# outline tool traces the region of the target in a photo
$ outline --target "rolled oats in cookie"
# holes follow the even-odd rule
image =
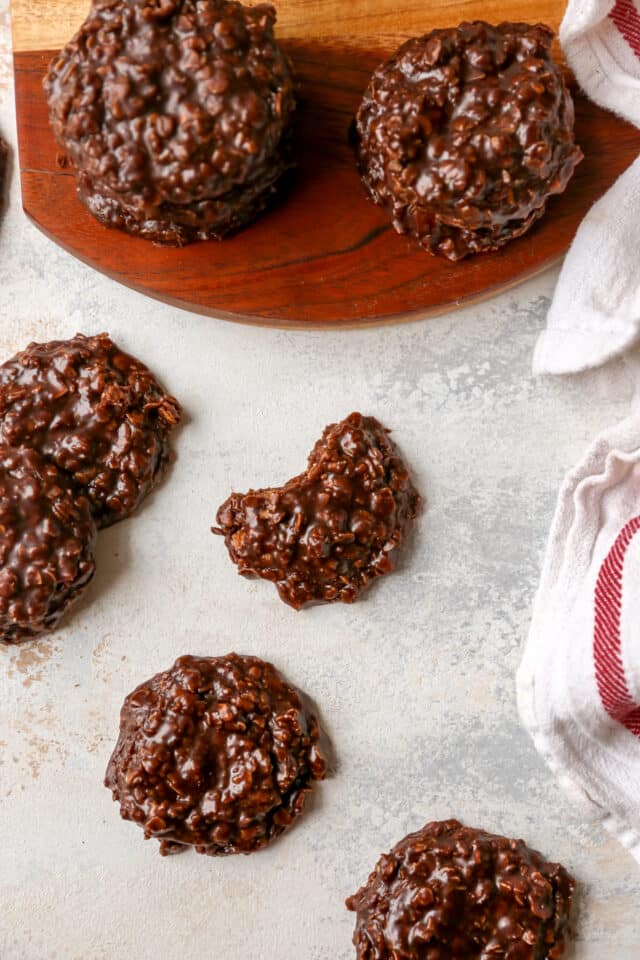
[[[67,473],[88,498],[99,526],[103,527],[130,515],[154,486],[168,460],[168,435],[180,418],[180,408],[176,400],[165,392],[148,368],[138,360],[120,350],[106,334],[89,337],[79,334],[69,340],[30,344],[22,353],[0,366],[0,442],[10,445],[32,447]]]
[[[429,823],[417,832],[406,837],[379,860],[365,885],[347,901],[347,907],[356,913],[354,943],[358,960],[495,960],[559,960],[564,956],[567,939],[571,934],[571,908],[575,882],[560,864],[549,862],[521,840],[513,840],[463,826],[456,820]]]
[[[0,444],[0,642],[15,643],[35,637],[53,628],[91,580],[95,571],[94,556],[96,529],[87,498],[77,493],[67,476],[53,464],[43,459],[35,450],[15,448]]]
[[[51,124],[57,141],[76,167],[79,197],[100,222],[163,244],[182,245],[198,239],[219,238],[250,223],[275,196],[283,176],[292,167],[292,130],[295,107],[294,82],[290,65],[274,38],[275,10],[268,4],[245,6],[231,0],[96,0],[79,32],[52,61],[45,82]]]
[[[282,600],[296,609],[313,602],[353,602],[373,579],[394,570],[396,552],[421,502],[388,431],[376,419],[355,412],[341,422],[328,426],[310,454],[306,471],[279,487],[232,494],[219,509],[213,532],[223,536],[231,558],[242,575],[274,581]]]
[[[119,803],[122,818],[140,824],[147,838],[159,839],[161,854],[177,853],[191,846],[199,853],[214,856],[258,851],[283,832],[302,812],[306,795],[315,781],[325,777],[325,762],[318,745],[320,734],[316,719],[303,703],[301,696],[270,664],[254,657],[231,654],[214,658],[183,656],[168,670],[143,683],[126,698],[121,713],[119,738],[107,769],[105,784]]]
[[[396,230],[409,235],[430,252],[456,261],[470,254],[496,250],[527,231],[544,212],[549,197],[563,192],[583,154],[574,141],[574,106],[561,68],[551,57],[552,31],[542,24],[504,23],[494,26],[478,20],[409,40],[374,72],[356,116],[354,132],[361,177],[372,200],[387,209]]]

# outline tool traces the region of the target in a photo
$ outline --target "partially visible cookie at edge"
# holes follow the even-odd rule
[[[15,446],[25,445],[35,449],[68,473],[78,487],[89,498],[98,526],[104,527],[131,515],[156,483],[169,459],[168,435],[180,420],[181,410],[175,398],[165,392],[149,369],[140,361],[124,352],[105,334],[88,337],[78,333],[72,339],[33,344],[0,367],[0,442]]]
[[[279,487],[232,494],[219,509],[213,533],[223,535],[230,556],[241,575],[274,581],[282,600],[297,610],[310,603],[331,602],[352,603],[372,580],[394,570],[397,551],[418,511],[420,498],[387,429],[376,419],[355,412],[341,422],[328,426],[310,455],[306,471]]]
[[[54,628],[64,613],[78,598],[95,573],[94,553],[96,530],[88,499],[76,491],[68,477],[53,464],[31,449],[9,447],[0,443],[0,642],[14,643],[33,638]]]
[[[576,882],[560,864],[551,862],[520,840],[506,838],[463,825],[455,820],[432,822],[400,841],[389,853],[382,855],[364,886],[345,905],[357,914],[353,940],[358,960],[486,960],[493,957],[507,960],[561,960],[572,931],[572,900]]]

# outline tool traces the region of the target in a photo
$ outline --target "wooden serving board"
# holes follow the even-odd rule
[[[405,38],[468,19],[544,21],[556,29],[564,6],[561,0],[405,0],[276,0],[278,16],[277,34],[293,59],[301,83],[299,171],[285,200],[255,224],[230,239],[194,244],[182,249],[162,248],[99,225],[76,198],[73,171],[60,166],[60,155],[49,129],[42,79],[51,56],[71,37],[88,12],[87,0],[12,0],[15,77],[23,203],[26,213],[45,234],[81,260],[122,283],[179,307],[230,319],[283,326],[352,326],[422,317],[481,300],[544,270],[565,252],[584,213],[640,153],[640,131],[578,96],[576,131],[585,156],[565,194],[550,201],[546,216],[534,229],[499,252],[479,256],[454,264],[427,254],[393,231],[382,211],[369,202],[360,183],[347,137],[348,126],[373,68]]]

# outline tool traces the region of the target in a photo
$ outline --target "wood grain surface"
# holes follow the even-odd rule
[[[478,256],[455,264],[428,255],[392,230],[383,212],[366,200],[347,139],[348,128],[371,71],[403,36],[480,15],[490,19],[542,19],[557,25],[559,5],[518,3],[445,2],[404,4],[401,15],[391,0],[356,0],[340,5],[332,0],[282,0],[278,5],[281,38],[295,65],[301,83],[299,169],[287,193],[278,206],[245,231],[225,241],[194,244],[182,249],[161,248],[97,224],[76,197],[73,172],[63,165],[49,128],[42,79],[51,56],[82,18],[87,5],[77,0],[13,0],[16,94],[24,210],[48,236],[77,257],[116,280],[159,299],[184,308],[229,319],[286,326],[351,326],[418,318],[483,299],[547,268],[565,252],[584,213],[640,152],[640,132],[581,98],[577,98],[577,137],[586,155],[566,193],[550,202],[547,215],[531,232],[497,253]]]
[[[403,0],[271,0],[278,13],[277,32],[280,37],[303,39],[338,38],[362,46],[373,35],[397,39],[423,33],[432,28],[451,26],[465,19],[483,18],[491,22],[514,19],[548,23],[554,30],[558,26],[564,5],[562,0],[485,0]],[[89,0],[11,0],[14,49],[19,52],[49,50],[63,46],[83,20],[90,6]]]

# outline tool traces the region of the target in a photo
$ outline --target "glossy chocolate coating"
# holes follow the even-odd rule
[[[107,770],[105,784],[119,803],[122,817],[142,825],[146,836],[161,840],[160,853],[176,853],[191,845],[201,854],[218,855],[255,852],[283,832],[302,811],[306,795],[315,780],[323,779],[326,765],[318,747],[319,731],[315,717],[306,710],[296,689],[286,683],[272,665],[257,658],[233,654],[215,658],[180,657],[171,669],[153,677],[127,697],[121,712],[120,735]]]
[[[275,10],[269,5],[246,6],[225,0],[95,0],[83,27],[51,63],[45,84],[54,136],[77,168],[79,197],[100,221],[163,244],[181,245],[197,239],[219,238],[251,221],[270,201],[284,172],[291,167],[291,133],[295,102],[291,67],[274,39]]]
[[[242,575],[260,577],[275,582],[282,600],[297,609],[311,602],[353,602],[372,579],[390,572],[395,566],[395,551],[403,540],[410,521],[415,517],[420,499],[386,429],[374,418],[354,413],[341,422],[327,427],[310,455],[307,470],[281,487],[232,494],[218,511],[215,533],[223,535],[230,555]]]
[[[55,627],[61,617],[91,580],[95,570],[93,553],[96,539],[96,529],[87,498],[76,493],[67,476],[33,450],[0,445],[0,641],[13,643],[32,638]]]
[[[570,911],[575,882],[560,864],[548,862],[537,852],[528,848],[522,840],[513,840],[465,827],[455,820],[428,823],[423,829],[406,837],[379,860],[366,884],[347,901],[347,908],[357,913],[354,941],[358,960],[517,960],[558,960],[564,955],[566,938],[570,935]]]
[[[89,498],[98,525],[103,527],[128,516],[140,503],[156,482],[168,458],[168,434],[180,418],[180,409],[175,399],[164,392],[155,378],[144,364],[120,350],[106,334],[90,337],[79,334],[70,340],[30,345],[21,353],[0,367],[0,442],[15,446],[26,445],[35,449],[68,473],[75,483]]]
[[[455,260],[474,253],[495,250],[527,231],[544,212],[548,197],[563,192],[583,154],[574,142],[574,107],[560,67],[551,59],[552,30],[542,25],[507,23],[494,26],[478,21],[411,39],[374,73],[357,114],[355,132],[361,177],[373,201],[387,208],[397,232],[409,234],[430,252]]]

